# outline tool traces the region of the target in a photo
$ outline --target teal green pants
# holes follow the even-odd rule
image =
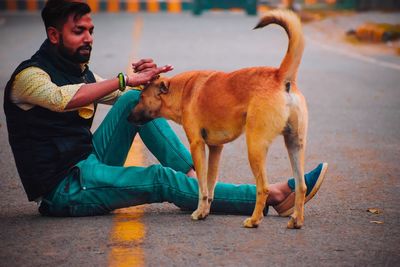
[[[153,120],[142,127],[137,127],[127,122],[127,118],[132,108],[138,103],[140,91],[132,90],[121,96],[111,109],[93,136],[93,152],[87,159],[80,161],[67,177],[49,194],[44,197],[39,208],[41,214],[53,216],[85,216],[106,214],[115,209],[143,204],[152,203],[170,202],[184,210],[196,210],[198,202],[198,187],[197,180],[185,175],[193,166],[190,154],[164,119]],[[215,190],[215,197],[210,211],[224,213],[249,215],[253,212],[256,196],[256,190],[255,185],[238,185],[223,183],[217,183]],[[144,167],[123,167],[124,163],[133,140],[137,132],[146,146],[155,156],[161,164]]]

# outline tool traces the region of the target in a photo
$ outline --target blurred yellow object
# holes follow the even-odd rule
[[[366,24],[361,26],[356,29],[356,35],[358,39],[365,41],[377,42],[381,42],[382,41],[382,37],[385,31],[384,29],[374,24]]]
[[[308,4],[316,4],[317,2],[317,0],[305,0],[305,3]]]
[[[348,32],[350,34],[354,34],[358,40],[362,41],[371,42],[383,42],[392,41],[400,38],[400,25],[398,24],[396,25],[384,23],[365,23],[357,28],[356,30]]]

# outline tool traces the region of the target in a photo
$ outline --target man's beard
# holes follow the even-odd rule
[[[79,64],[88,62],[90,58],[92,48],[91,45],[84,45],[78,48],[76,51],[72,52],[68,49],[66,48],[64,44],[63,38],[61,35],[60,42],[58,48],[58,52],[65,58],[75,63]],[[82,50],[87,50],[90,52],[87,54],[80,54],[81,49]]]

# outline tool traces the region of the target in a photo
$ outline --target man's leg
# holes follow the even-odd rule
[[[163,166],[172,167],[174,170],[186,173],[192,168],[193,164],[190,154],[170,127],[165,119],[157,119],[150,122],[141,127],[137,127],[128,122],[127,119],[132,109],[138,102],[140,95],[140,91],[132,90],[127,92],[116,102],[94,134],[93,139],[94,151],[99,160],[107,165],[118,166],[122,166],[125,160],[135,135],[139,133],[144,143]]]
[[[181,172],[177,172],[170,168],[159,165],[154,165],[147,167],[132,167],[110,166],[100,162],[93,153],[85,160],[78,163],[76,171],[66,178],[58,188],[43,201],[47,210],[42,209],[42,213],[55,216],[85,216],[105,214],[115,209],[142,204],[168,202],[172,203],[184,210],[193,210],[197,207],[198,199],[198,187],[196,179],[187,176]],[[236,185],[219,183],[216,187],[216,192],[212,210],[216,212],[221,212],[233,214],[251,214],[254,207],[256,189],[254,185]]]
[[[57,216],[85,216],[105,214],[115,209],[143,204],[153,203],[170,202],[184,210],[192,211],[196,209],[198,201],[198,187],[197,180],[187,176],[183,173],[177,172],[170,168],[159,165],[154,165],[147,167],[131,167],[111,166],[101,163],[93,153],[86,160],[79,162],[77,170],[64,180],[58,188],[43,201],[41,212],[43,214]],[[250,215],[254,208],[256,196],[256,186],[247,184],[237,185],[221,183],[217,183],[215,190],[215,195],[211,210],[213,212],[235,214]],[[306,175],[306,181],[318,181],[323,179],[323,173],[321,168],[317,168]],[[286,192],[286,199],[281,203],[287,203],[293,192]],[[292,190],[289,179],[289,183],[277,185],[283,188],[288,187]]]

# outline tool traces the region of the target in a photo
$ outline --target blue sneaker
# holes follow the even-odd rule
[[[307,190],[306,194],[305,203],[312,199],[319,189],[325,177],[326,172],[328,167],[328,163],[320,163],[315,169],[305,175],[305,182],[307,186]],[[279,204],[272,207],[278,212],[279,216],[287,217],[293,213],[295,200],[295,180],[296,179],[292,178],[288,180],[288,185],[292,191],[285,200],[284,200]]]

